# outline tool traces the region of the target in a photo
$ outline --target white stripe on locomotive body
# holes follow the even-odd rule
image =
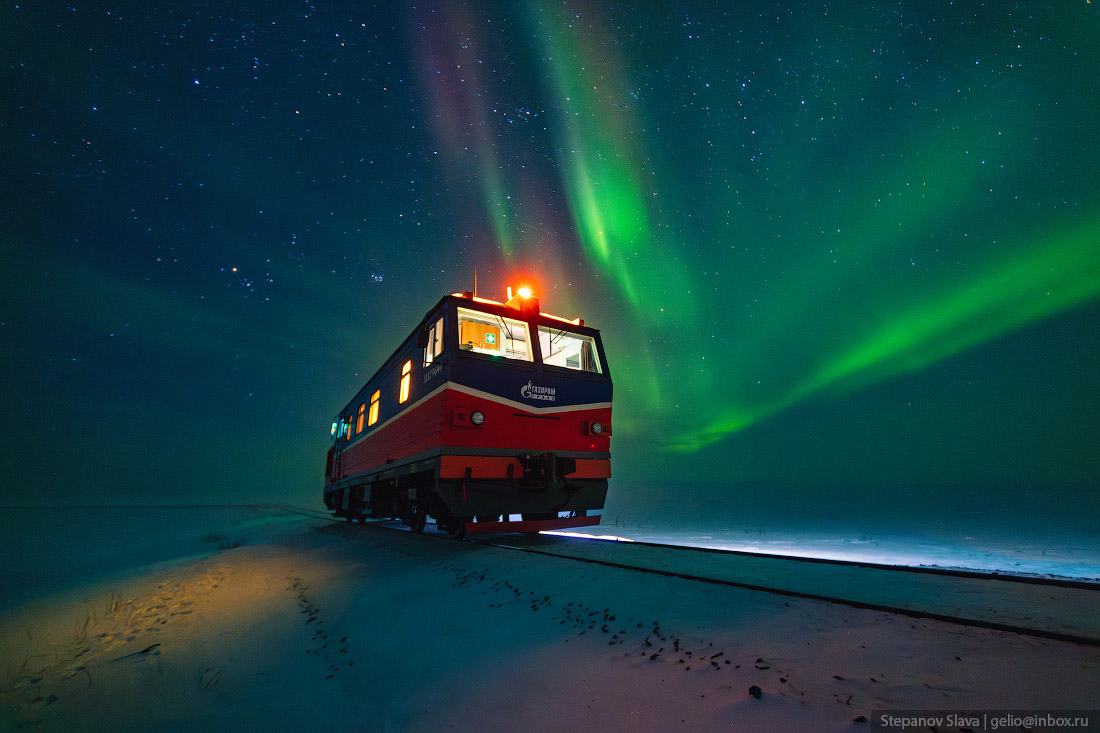
[[[377,426],[370,426],[372,430],[359,434],[365,436],[382,429],[404,416],[405,413],[418,407],[448,389],[517,409],[526,411],[536,414],[545,415],[595,409],[610,408],[613,403],[607,402],[591,403],[567,406],[541,407],[531,406],[453,382],[445,382]],[[349,446],[359,441],[358,437]]]
[[[486,392],[448,381],[444,386],[458,392],[518,409],[544,415],[593,409],[610,408],[613,403],[607,402],[591,403],[565,406],[543,407],[532,406],[505,398]]]

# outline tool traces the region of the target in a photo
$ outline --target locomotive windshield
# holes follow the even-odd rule
[[[530,330],[533,324],[499,314],[459,307],[457,311],[459,350],[531,362],[535,359]],[[548,366],[601,375],[605,374],[595,337],[544,322],[537,327],[542,363]],[[441,330],[441,323],[432,328]],[[429,335],[429,345],[433,341]]]
[[[528,328],[525,322],[488,313],[459,308],[458,313],[459,346],[461,350],[527,361],[533,361]]]
[[[544,364],[589,372],[598,374],[602,373],[593,337],[546,326],[538,326],[539,340]]]

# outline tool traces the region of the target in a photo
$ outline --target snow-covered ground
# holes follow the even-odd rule
[[[3,594],[17,599],[0,614],[0,695],[2,728],[32,726],[47,730],[625,730],[864,730],[888,709],[1075,709],[1100,707],[1100,649],[588,564],[256,508],[232,509],[61,510],[47,522],[26,510],[2,510],[4,550],[16,560],[3,570]],[[19,546],[8,530],[23,527]]]
[[[1100,580],[1100,500],[1094,495],[1087,504],[1066,501],[1056,492],[1039,499],[1005,489],[1003,495],[983,498],[983,492],[960,490],[932,495],[903,487],[884,488],[881,501],[868,491],[843,494],[829,488],[813,493],[799,486],[753,484],[661,486],[619,484],[610,491],[602,525],[588,534],[613,534],[639,541],[893,565],[928,566]]]

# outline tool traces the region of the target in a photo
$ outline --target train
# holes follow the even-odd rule
[[[325,471],[324,504],[333,514],[350,522],[369,518],[398,520],[421,533],[430,519],[449,537],[461,538],[468,534],[533,532],[599,525],[611,475],[612,379],[600,333],[579,318],[569,319],[540,312],[539,298],[525,287],[508,291],[504,302],[487,299],[468,291],[444,296],[333,420]]]

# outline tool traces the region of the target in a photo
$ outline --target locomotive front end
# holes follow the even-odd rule
[[[397,516],[419,530],[430,515],[450,534],[556,529],[598,524],[610,477],[610,458],[612,381],[599,332],[578,319],[565,319],[539,311],[539,300],[523,290],[501,303],[466,292],[446,296],[337,419],[327,473],[326,505],[347,518]],[[397,405],[389,407],[385,392],[396,391]],[[394,414],[380,423],[379,412]]]

